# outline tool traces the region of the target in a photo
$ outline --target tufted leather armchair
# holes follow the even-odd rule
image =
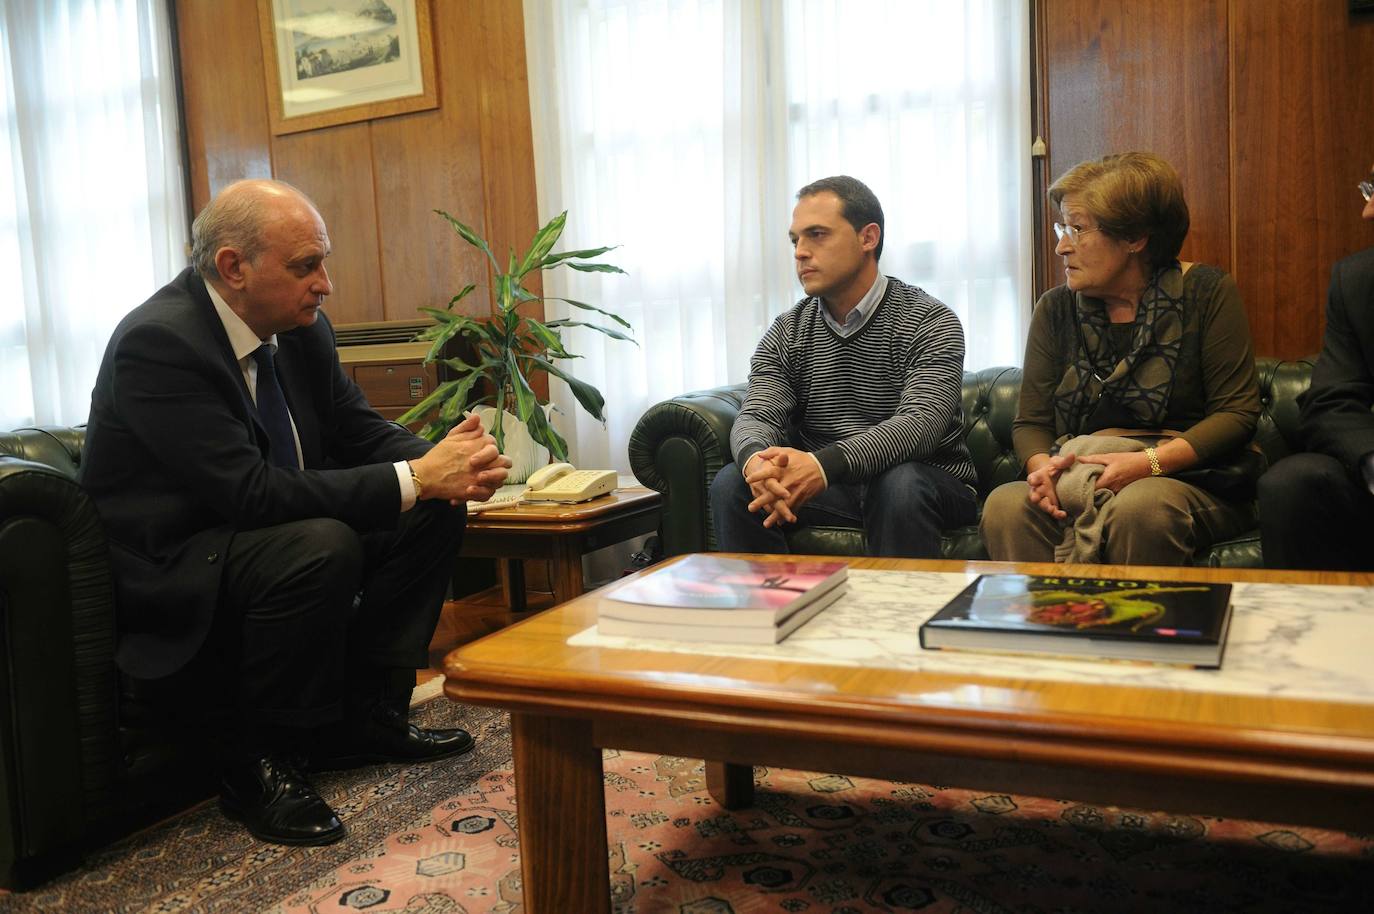
[[[95,508],[75,480],[84,441],[83,428],[31,428],[0,434],[0,679],[0,886],[23,889],[74,865],[86,851],[208,795],[212,788],[206,756],[222,716],[198,702],[194,689],[170,699],[168,684],[140,684],[119,675],[115,666],[115,603],[105,534]],[[181,694],[189,683],[179,682],[171,687]]]
[[[685,394],[651,407],[637,423],[629,443],[630,464],[638,480],[664,495],[661,535],[665,554],[672,555],[716,548],[707,495],[711,481],[722,466],[732,461],[729,434],[742,402],[746,386],[733,385]],[[979,505],[997,485],[1025,477],[1012,449],[1011,432],[1019,397],[1021,369],[1001,367],[963,373],[964,432],[978,475]],[[1255,438],[1271,464],[1299,448],[1297,396],[1310,384],[1311,360],[1287,361],[1264,358],[1256,360],[1263,408]],[[814,526],[791,532],[787,540],[795,553],[861,555],[866,551],[862,529]],[[1261,566],[1258,530],[1216,545],[1195,557],[1196,564],[1238,567]],[[988,558],[976,526],[946,531],[942,539],[942,557],[970,560]]]

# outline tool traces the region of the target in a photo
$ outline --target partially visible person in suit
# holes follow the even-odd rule
[[[193,264],[119,323],[108,345],[93,393],[81,477],[108,529],[118,602],[118,663],[131,677],[160,681],[206,667],[227,673],[240,726],[228,736],[220,786],[222,808],[262,841],[320,845],[343,837],[344,825],[302,774],[302,757],[316,770],[382,761],[422,762],[467,752],[474,742],[462,729],[424,730],[409,724],[406,715],[416,667],[423,668],[465,522],[465,500],[485,500],[504,480],[510,463],[472,418],[434,445],[380,418],[339,365],[331,326],[320,309],[333,288],[324,265],[331,247],[323,218],[303,193],[279,181],[249,180],[227,186],[198,216],[192,228]]]
[[[1314,367],[1311,386],[1300,398],[1301,434],[1307,451],[1282,459],[1260,480],[1259,497],[1261,540],[1265,565],[1272,568],[1374,570],[1374,367],[1374,250],[1373,246],[1338,261],[1333,268],[1328,291],[1327,320],[1322,350]],[[1365,202],[1361,217],[1374,222],[1374,172],[1358,186]]]

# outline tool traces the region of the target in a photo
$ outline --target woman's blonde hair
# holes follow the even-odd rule
[[[1159,156],[1145,152],[1126,152],[1079,163],[1054,182],[1047,193],[1055,209],[1060,209],[1064,196],[1075,195],[1106,235],[1121,241],[1148,237],[1144,255],[1153,269],[1166,265],[1176,259],[1189,229],[1190,219],[1181,181],[1175,169]]]

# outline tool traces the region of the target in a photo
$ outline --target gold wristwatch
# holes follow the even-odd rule
[[[1151,475],[1155,477],[1162,475],[1162,469],[1154,447],[1146,447],[1144,452],[1148,459],[1150,465]]]
[[[413,462],[407,460],[407,466],[409,469],[410,476],[414,489],[415,497],[417,501],[422,498],[423,486],[421,481],[414,468]]]

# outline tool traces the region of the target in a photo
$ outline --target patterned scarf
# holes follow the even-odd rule
[[[1163,428],[1180,352],[1183,327],[1182,272],[1176,261],[1156,271],[1142,294],[1135,319],[1130,348],[1118,362],[1112,359],[1107,312],[1100,301],[1075,294],[1079,342],[1075,358],[1069,365],[1054,394],[1056,426],[1061,435],[1081,435],[1101,427],[1124,424],[1144,428]],[[1128,423],[1117,420],[1087,428],[1088,422],[1105,396],[1110,399],[1102,405],[1133,420]]]

